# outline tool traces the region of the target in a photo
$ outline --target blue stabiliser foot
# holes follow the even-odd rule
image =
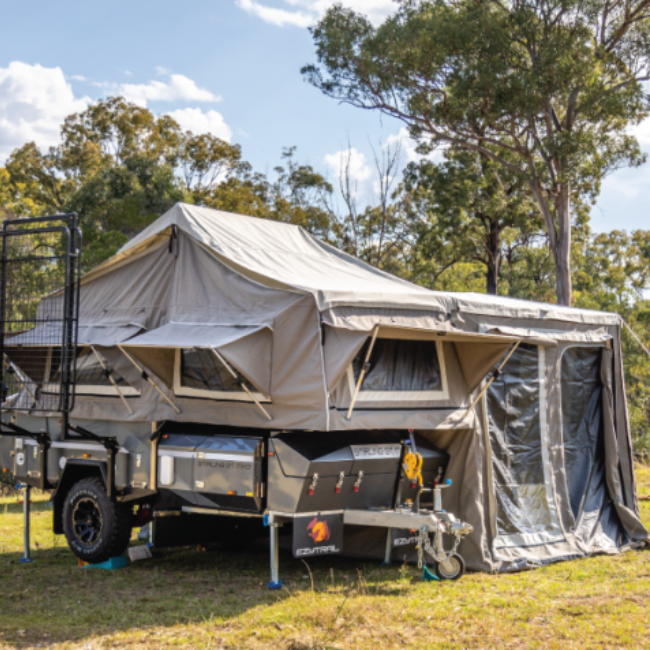
[[[267,584],[267,588],[273,590],[278,590],[282,588],[283,584],[281,580],[276,581],[278,582],[270,581]]]
[[[422,580],[425,581],[439,581],[440,579],[437,575],[429,570],[426,566],[423,567]]]
[[[24,558],[20,558],[19,563],[24,564],[31,563],[35,562],[33,558],[26,558],[22,557]]]
[[[388,566],[392,566],[393,563],[389,561],[382,561],[380,566],[384,567]]]
[[[126,556],[122,555],[122,556],[113,557],[106,561],[101,563],[93,564],[89,564],[83,567],[85,569],[95,569],[114,570],[123,568],[127,566],[128,562]]]

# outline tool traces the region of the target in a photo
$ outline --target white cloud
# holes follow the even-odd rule
[[[58,144],[60,140],[60,126],[68,115],[85,110],[91,102],[89,97],[76,98],[71,86],[60,68],[50,68],[13,61],[7,68],[0,68],[0,165],[13,150],[33,140],[40,149]],[[144,106],[150,101],[179,101],[214,102],[220,99],[208,90],[198,87],[195,82],[181,75],[172,75],[168,83],[153,81],[148,84],[127,84],[119,85],[111,82],[93,83],[111,94],[123,94],[132,101]],[[189,107],[168,112],[184,130],[190,130],[195,133],[211,133],[227,141],[231,140],[232,132],[221,114],[214,110],[203,111],[199,108]],[[81,80],[78,75],[70,79]]]
[[[333,4],[333,0],[283,0],[284,4],[296,8],[291,11],[287,8],[269,6],[253,0],[236,0],[236,4],[245,11],[260,18],[266,22],[279,26],[295,26],[304,28],[313,24],[322,17],[329,7]],[[373,24],[377,25],[396,10],[397,4],[392,0],[343,0],[343,5],[367,16]]]
[[[639,124],[634,126],[629,129],[629,133],[637,138],[642,148],[647,149],[650,144],[650,119],[646,119]]]
[[[70,78],[73,80],[78,81],[82,81],[80,82],[86,81],[86,78],[84,76],[80,75],[72,75]]]
[[[128,70],[124,70],[124,74],[128,76],[132,76],[132,72]]]
[[[407,127],[402,127],[397,134],[392,135],[387,138],[386,145],[393,147],[399,142],[401,144],[402,150],[406,158],[406,163],[415,162],[425,159],[437,163],[441,163],[444,159],[444,152],[445,148],[443,144],[438,147],[431,153],[425,156],[417,153],[416,149],[418,142],[410,137]]]
[[[332,171],[336,179],[340,178],[341,174],[349,164],[349,171],[351,179],[359,183],[363,183],[371,177],[372,171],[371,167],[367,164],[365,155],[354,148],[347,150],[343,150],[325,156],[325,162]]]
[[[290,11],[283,9],[270,7],[261,4],[253,0],[237,0],[237,5],[246,12],[258,17],[268,23],[278,26],[283,27],[287,25],[306,28],[315,22],[315,16],[311,13],[306,13],[299,11]]]
[[[232,136],[232,132],[230,128],[225,122],[221,114],[214,110],[210,110],[204,113],[200,108],[186,108],[169,112],[168,115],[178,122],[182,129],[186,131],[191,131],[196,134],[210,133],[224,140],[229,142]]]
[[[58,144],[60,127],[65,117],[72,113],[83,111],[90,102],[90,98],[75,98],[73,91],[60,68],[50,68],[14,61],[6,68],[0,68],[0,161],[4,160],[13,149],[33,140],[40,148]]]
[[[118,92],[128,100],[142,106],[146,106],[148,101],[186,101],[209,102],[217,102],[222,99],[207,89],[198,87],[194,81],[183,75],[177,74],[171,74],[169,83],[153,80],[146,84],[123,84],[119,86]]]
[[[155,70],[157,75],[164,75],[171,74],[172,71],[170,69],[160,66],[156,66]]]

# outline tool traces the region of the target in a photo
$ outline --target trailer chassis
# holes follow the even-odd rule
[[[431,557],[444,577],[453,574],[452,558],[458,557],[456,551],[463,537],[474,531],[470,524],[457,520],[452,514],[441,511],[415,511],[407,509],[385,510],[350,510],[292,513],[271,511],[263,518],[270,529],[270,568],[271,578],[267,586],[271,589],[280,589],[283,585],[279,575],[279,528],[285,523],[290,522],[296,517],[332,515],[342,515],[344,525],[376,527],[387,529],[387,542],[384,563],[390,565],[392,548],[390,541],[392,529],[418,530],[418,567],[423,570],[426,566],[424,558],[425,553]],[[450,534],[455,538],[451,551],[444,551],[443,534]],[[428,540],[433,534],[433,544]]]

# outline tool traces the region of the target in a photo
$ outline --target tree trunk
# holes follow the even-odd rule
[[[487,294],[493,295],[497,295],[498,284],[498,280],[500,269],[501,254],[500,247],[500,229],[497,221],[492,219],[489,223],[489,231],[487,235],[487,257],[488,261],[486,275],[486,288]]]
[[[556,201],[557,229],[557,241],[554,253],[555,257],[557,304],[571,306],[572,296],[571,259],[571,222],[570,199],[570,187],[568,182],[562,185]]]

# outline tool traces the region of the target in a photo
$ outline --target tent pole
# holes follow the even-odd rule
[[[35,402],[39,409],[42,408],[35,396],[29,388],[26,382],[21,376],[19,369],[11,360],[5,353],[4,356],[8,362],[19,381],[34,402]]]
[[[631,328],[623,318],[619,316],[621,321],[623,324],[634,338],[639,345],[645,352],[650,357],[650,350],[646,347],[638,336]]]
[[[241,386],[262,412],[269,421],[273,421],[270,415],[255,396],[238,376],[234,370],[214,347],[210,346],[209,348],[237,382]]]
[[[121,345],[117,344],[116,343],[116,347],[123,353],[140,372],[142,377],[152,385],[172,408],[179,414],[183,411],[176,405],[174,403],[150,377],[143,368],[143,367],[138,364],[133,357],[127,353]]]
[[[109,380],[118,394],[125,407],[130,414],[134,414],[132,410],[123,394],[112,376],[112,372],[108,370],[108,369],[101,357],[97,351],[94,345],[90,345],[91,350],[92,350],[107,376]]]
[[[492,376],[482,389],[468,410],[470,411],[474,408],[485,392],[493,382],[498,376],[505,365],[517,348],[521,342],[521,340],[518,340],[511,349],[508,354],[498,368],[493,372]]]
[[[347,415],[347,419],[350,420],[362,384],[368,369],[369,369],[369,364],[370,358],[378,333],[380,325],[378,322],[375,327],[371,341],[363,364],[355,390]]]

